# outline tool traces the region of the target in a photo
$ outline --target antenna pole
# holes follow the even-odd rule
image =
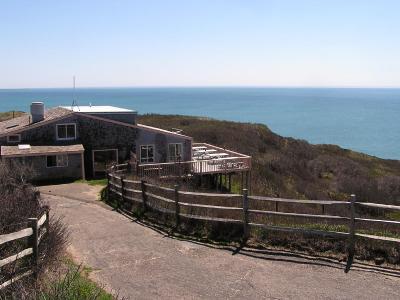
[[[78,110],[80,110],[75,97],[75,86],[76,88],[75,81],[75,74],[73,77],[73,95],[72,99],[73,97],[72,101],[73,99],[72,103],[71,108],[73,111],[73,107],[76,106],[77,106]]]

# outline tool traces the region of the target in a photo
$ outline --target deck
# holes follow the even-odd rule
[[[192,146],[192,160],[190,161],[144,164],[139,165],[138,174],[143,177],[152,176],[164,177],[171,176],[199,175],[212,174],[227,174],[251,171],[251,157],[243,154],[219,147],[205,143],[194,143]]]

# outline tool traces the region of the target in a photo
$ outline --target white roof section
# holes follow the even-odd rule
[[[111,106],[63,106],[61,107],[75,112],[90,113],[136,113],[136,111],[128,109]]]

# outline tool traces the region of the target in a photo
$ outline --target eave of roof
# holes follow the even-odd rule
[[[83,153],[84,149],[82,144],[74,144],[76,145],[53,146],[32,146],[28,149],[21,149],[17,146],[1,146],[1,157],[15,157],[38,156],[50,155],[61,154],[66,154]]]
[[[146,129],[151,131],[158,132],[170,135],[177,136],[189,139],[193,139],[192,137],[170,131],[159,128],[146,125],[140,124],[135,125],[139,128]]]
[[[12,134],[20,133],[20,132],[45,125],[57,120],[65,118],[73,114],[73,112],[66,109],[59,107],[55,107],[57,108],[52,108],[45,111],[45,116],[44,120],[35,123],[31,123],[31,115],[29,114],[16,118],[0,122],[0,137]],[[18,126],[11,126],[16,125]]]
[[[177,133],[162,129],[141,124],[130,124],[118,121],[105,118],[95,115],[87,113],[79,112],[75,112],[61,107],[57,107],[45,111],[50,115],[42,121],[37,122],[23,125],[16,127],[11,130],[5,132],[1,132],[2,127],[1,125],[11,120],[0,122],[0,137],[7,136],[7,135],[20,133],[24,131],[39,127],[65,118],[74,115],[76,115],[94,119],[119,125],[127,127],[143,129],[162,133],[173,136],[177,136],[188,139],[192,140],[192,137]],[[31,115],[27,115],[22,117],[24,117],[29,119]],[[10,119],[15,121],[17,118],[13,119]]]

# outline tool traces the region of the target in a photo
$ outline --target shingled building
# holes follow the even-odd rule
[[[30,113],[0,123],[0,131],[1,159],[11,163],[16,161],[30,164],[35,171],[35,180],[61,179],[73,179],[102,176],[110,165],[127,161],[135,157],[140,164],[153,163],[161,163],[175,160],[190,161],[192,157],[192,138],[178,133],[148,126],[137,124],[136,119],[137,113],[131,110],[110,106],[89,106],[57,107],[46,110],[42,102],[32,102]]]

